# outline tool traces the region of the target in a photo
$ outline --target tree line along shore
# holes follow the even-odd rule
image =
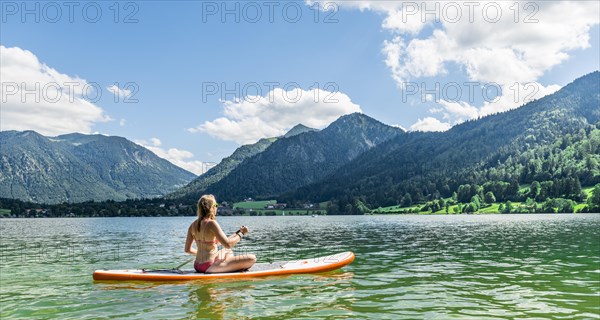
[[[293,216],[389,214],[463,214],[486,213],[577,213],[600,212],[600,184],[593,187],[581,187],[576,180],[566,178],[559,183],[545,181],[541,183],[535,181],[528,186],[522,188],[516,183],[487,183],[483,185],[460,185],[451,197],[445,198],[433,195],[431,200],[416,202],[410,194],[405,194],[398,205],[386,207],[368,208],[360,197],[348,199],[344,201],[328,201],[317,203],[294,202],[282,204],[272,200],[255,201],[249,200],[234,203],[221,202],[218,212],[220,216]],[[110,200],[101,202],[93,201],[78,203],[65,203],[48,205],[29,202],[14,199],[0,198],[0,217],[5,218],[79,217],[123,217],[146,216],[196,216],[195,204],[170,201],[161,198],[128,200],[119,202]]]

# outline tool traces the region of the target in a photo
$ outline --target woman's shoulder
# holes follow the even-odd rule
[[[199,220],[197,219],[195,220],[190,224],[189,229],[193,229],[198,227],[197,226],[199,222]]]
[[[204,225],[209,226],[213,226],[217,224],[218,224],[216,220],[212,219],[204,219],[203,221]]]
[[[219,225],[217,221],[213,219],[205,219],[201,222],[203,223],[202,225],[203,227],[207,227],[212,231],[213,231],[218,228],[219,228]]]

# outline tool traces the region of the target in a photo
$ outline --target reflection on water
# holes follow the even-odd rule
[[[224,317],[228,304],[236,303],[235,298],[232,299],[232,294],[236,293],[234,288],[220,287],[212,283],[203,284],[189,287],[189,300],[185,303],[192,309],[196,309],[193,314],[197,318],[203,318],[220,319]]]
[[[128,291],[133,292],[139,291],[162,292],[175,288],[183,294],[187,293],[188,300],[183,301],[182,306],[187,312],[189,318],[204,319],[218,319],[225,318],[230,310],[246,313],[246,317],[266,316],[265,308],[273,308],[272,316],[281,316],[280,311],[285,310],[286,317],[292,317],[299,313],[306,313],[309,309],[324,315],[331,314],[351,314],[351,304],[340,303],[340,297],[351,297],[354,290],[353,281],[354,273],[341,270],[336,271],[306,276],[291,276],[239,279],[214,279],[198,281],[170,283],[160,282],[149,283],[145,282],[99,282],[95,284],[96,288],[102,290],[120,292]],[[308,295],[312,299],[305,299]]]
[[[236,280],[230,279],[173,283],[115,282],[94,283],[91,278],[92,270],[104,268],[171,268],[190,258],[182,253],[186,228],[194,218],[133,218],[0,220],[0,318],[140,318],[289,318],[293,317],[408,318],[457,318],[502,319],[541,317],[599,318],[600,308],[600,215],[472,215],[468,216],[371,216],[347,217],[219,217],[225,231],[234,231],[241,224],[250,226],[253,232],[236,247],[237,253],[250,252],[257,253],[259,261],[292,260],[350,250],[356,253],[355,261],[343,269],[316,275],[298,275]]]

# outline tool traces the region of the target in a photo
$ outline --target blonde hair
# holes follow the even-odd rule
[[[213,210],[216,204],[216,200],[213,194],[207,194],[202,196],[199,200],[197,204],[198,225],[197,229],[200,230],[200,226],[201,222],[204,218],[212,219],[214,220],[216,216],[216,210]]]

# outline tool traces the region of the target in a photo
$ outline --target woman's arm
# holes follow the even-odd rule
[[[217,222],[213,220],[214,221],[211,221],[207,224],[212,232],[214,233],[217,239],[226,249],[230,249],[241,240],[240,236],[238,236],[235,232],[232,236],[227,237]]]
[[[186,253],[193,254],[195,255],[197,252],[198,251],[194,248],[192,246],[194,242],[191,229],[193,225],[193,222],[188,229],[185,245],[184,250]]]

